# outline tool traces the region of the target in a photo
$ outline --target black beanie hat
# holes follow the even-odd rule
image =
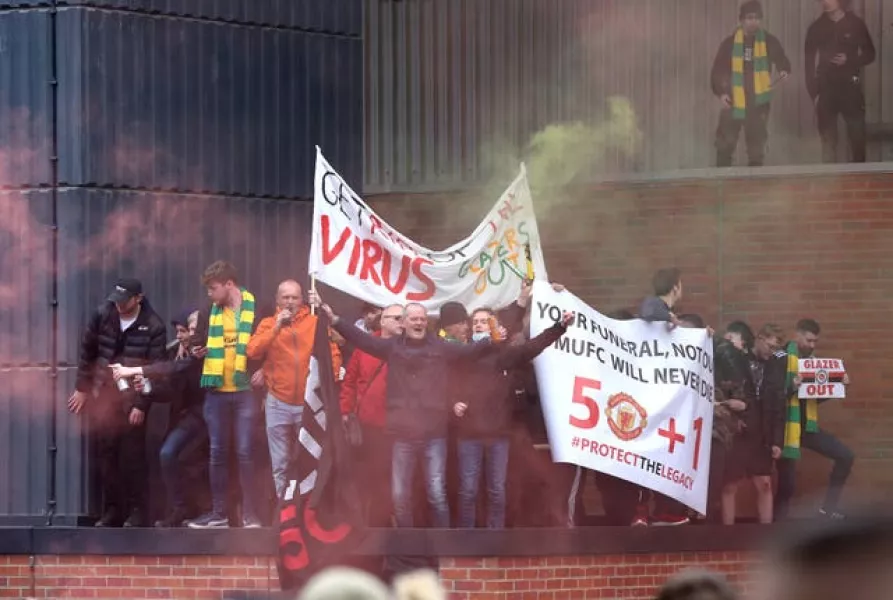
[[[447,302],[440,308],[440,326],[445,327],[463,322],[468,320],[468,314],[464,306],[458,302]]]
[[[763,19],[763,8],[761,4],[758,0],[749,0],[740,5],[739,20],[743,19],[750,14],[756,14],[759,18]]]

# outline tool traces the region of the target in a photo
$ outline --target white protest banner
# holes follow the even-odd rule
[[[802,399],[808,398],[819,399],[845,399],[845,386],[843,380],[846,373],[843,361],[839,359],[805,358],[807,359],[798,359],[798,370],[801,380],[801,384],[798,389],[798,397]]]
[[[419,245],[398,232],[372,211],[328,163],[317,147],[312,238],[308,272],[322,282],[362,300],[381,306],[396,303],[418,302],[434,313],[446,301],[459,301],[469,308],[482,307],[501,308],[513,302],[519,294],[526,271],[525,245],[529,244],[535,279],[547,279],[525,168],[505,191],[478,227],[465,239],[444,250],[432,250]]]
[[[543,282],[534,283],[530,336],[537,335],[559,318],[563,310],[575,312],[575,319],[565,335],[536,358],[534,362],[553,460],[582,466],[627,480],[670,497],[704,514],[706,510],[713,417],[714,386],[712,341],[705,330],[677,328],[669,332],[666,323],[647,323],[641,320],[617,321],[603,316],[568,291],[557,292]]]

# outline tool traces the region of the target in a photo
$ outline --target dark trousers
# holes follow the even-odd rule
[[[854,456],[851,450],[833,435],[820,429],[817,433],[803,433],[801,439],[801,449],[808,449],[830,459],[834,463],[830,474],[828,488],[824,501],[823,508],[830,512],[837,510],[839,499],[852,467],[854,460]],[[793,497],[796,485],[796,468],[798,460],[783,459],[777,462],[778,482],[774,513],[776,519],[784,519],[788,513],[790,501]]]
[[[185,511],[187,506],[185,490],[188,486],[181,476],[181,465],[184,460],[203,445],[207,445],[208,441],[207,429],[200,413],[196,410],[184,414],[166,437],[159,453],[161,472],[167,494],[167,507],[169,511]]]
[[[644,492],[639,486],[625,480],[602,473],[596,473],[596,485],[601,495],[607,524],[611,526],[630,526],[636,514],[637,506],[641,501]]]
[[[741,128],[743,126],[749,166],[762,166],[764,162],[765,148],[768,137],[768,132],[767,128],[769,112],[769,104],[746,109],[745,119],[734,119],[732,109],[722,109],[716,133],[717,167],[726,167],[731,166],[733,156],[737,146]]]
[[[820,92],[816,104],[817,123],[822,142],[823,162],[828,163],[837,163],[838,129],[838,116],[842,116],[846,126],[850,145],[852,162],[866,162],[866,115],[864,95],[860,81],[848,81],[839,85],[827,86]]]
[[[363,423],[363,445],[355,449],[356,466],[355,470],[358,486],[358,491],[365,501],[366,524],[371,527],[390,527],[392,511],[391,478],[392,451],[390,438],[381,427],[377,427]]]
[[[95,398],[92,415],[92,426],[95,433],[102,494],[102,514],[113,512],[123,518],[135,510],[146,512],[148,467],[146,453],[146,420],[139,426],[130,425],[125,407],[130,404],[114,390]]]

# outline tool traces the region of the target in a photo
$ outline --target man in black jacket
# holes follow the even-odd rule
[[[780,80],[786,79],[790,74],[791,65],[778,39],[762,28],[763,9],[759,1],[749,0],[741,5],[739,15],[740,24],[736,31],[722,42],[717,52],[711,73],[711,87],[722,106],[716,134],[717,167],[730,167],[742,125],[744,127],[749,166],[763,166],[765,146],[768,137],[767,126],[772,89],[771,76],[773,64],[779,73]]]
[[[787,364],[785,352],[779,352],[784,334],[777,325],[769,324],[763,326],[756,336],[751,354],[734,349],[731,352],[742,352],[732,360],[736,373],[729,378],[738,378],[730,387],[738,388],[729,402],[744,402],[743,410],[737,413],[740,417],[741,429],[733,438],[732,447],[726,459],[724,479],[725,483],[722,494],[722,515],[724,524],[731,525],[735,523],[737,489],[740,482],[749,478],[757,490],[757,510],[760,523],[768,524],[773,521],[772,475],[774,463],[780,456],[784,429],[785,383]]]
[[[428,501],[432,512],[433,526],[446,529],[450,526],[449,509],[445,484],[446,478],[447,434],[449,418],[449,363],[464,358],[474,358],[493,350],[492,346],[486,343],[466,345],[447,342],[428,332],[427,311],[421,304],[410,303],[404,309],[404,336],[383,339],[364,333],[352,324],[342,321],[312,290],[309,303],[321,307],[328,315],[335,330],[357,348],[388,362],[386,431],[394,440],[392,455],[392,490],[395,518],[398,527],[412,527],[412,478],[418,458],[424,457]]]
[[[166,343],[166,329],[163,321],[153,310],[144,296],[141,281],[128,278],[119,280],[107,301],[94,312],[83,335],[75,390],[68,401],[69,411],[79,415],[86,405],[96,438],[102,490],[102,515],[95,525],[101,527],[120,526],[125,516],[124,526],[143,526],[145,517],[147,466],[145,451],[146,421],[151,395],[134,392],[132,387],[116,386],[109,364],[119,363],[125,366],[140,366],[164,359]]]
[[[198,310],[189,310],[171,321],[177,332],[177,345],[169,350],[166,361],[143,367],[132,367],[114,366],[113,371],[116,379],[138,376],[149,378],[154,389],[170,400],[171,405],[168,430],[159,453],[161,471],[167,495],[167,514],[163,519],[156,521],[155,527],[180,527],[187,516],[186,488],[193,486],[181,475],[181,464],[197,450],[208,447],[208,433],[202,414],[204,391],[200,385],[202,361],[191,354],[191,346],[195,336],[198,314]],[[142,387],[142,382],[138,379],[135,386],[139,391]]]
[[[842,115],[846,124],[853,162],[866,162],[865,100],[862,83],[862,69],[875,60],[876,52],[865,22],[849,10],[849,0],[822,0],[823,14],[808,27],[805,43],[806,88],[815,105],[819,132],[822,140],[823,160],[827,163],[837,162],[838,127],[838,116]]]
[[[512,414],[514,406],[514,391],[511,386],[510,371],[533,359],[564,334],[573,315],[567,313],[562,321],[521,345],[513,345],[503,342],[497,344],[496,351],[477,360],[457,362],[455,377],[464,381],[464,396],[454,404],[454,412],[458,418],[458,457],[460,476],[458,527],[471,528],[475,526],[475,513],[480,477],[486,454],[487,516],[487,528],[500,529],[505,527],[506,499],[505,493]],[[494,328],[497,324],[493,311],[482,307],[472,313],[473,342],[490,339],[496,334]]]

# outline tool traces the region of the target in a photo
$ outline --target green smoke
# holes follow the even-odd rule
[[[528,145],[526,159],[531,187],[535,191],[559,188],[578,180],[585,174],[592,176],[604,173],[608,156],[614,151],[626,158],[631,158],[638,152],[643,136],[638,127],[634,109],[630,101],[622,97],[610,97],[607,102],[606,116],[603,120],[593,124],[581,122],[550,125],[535,134]]]

